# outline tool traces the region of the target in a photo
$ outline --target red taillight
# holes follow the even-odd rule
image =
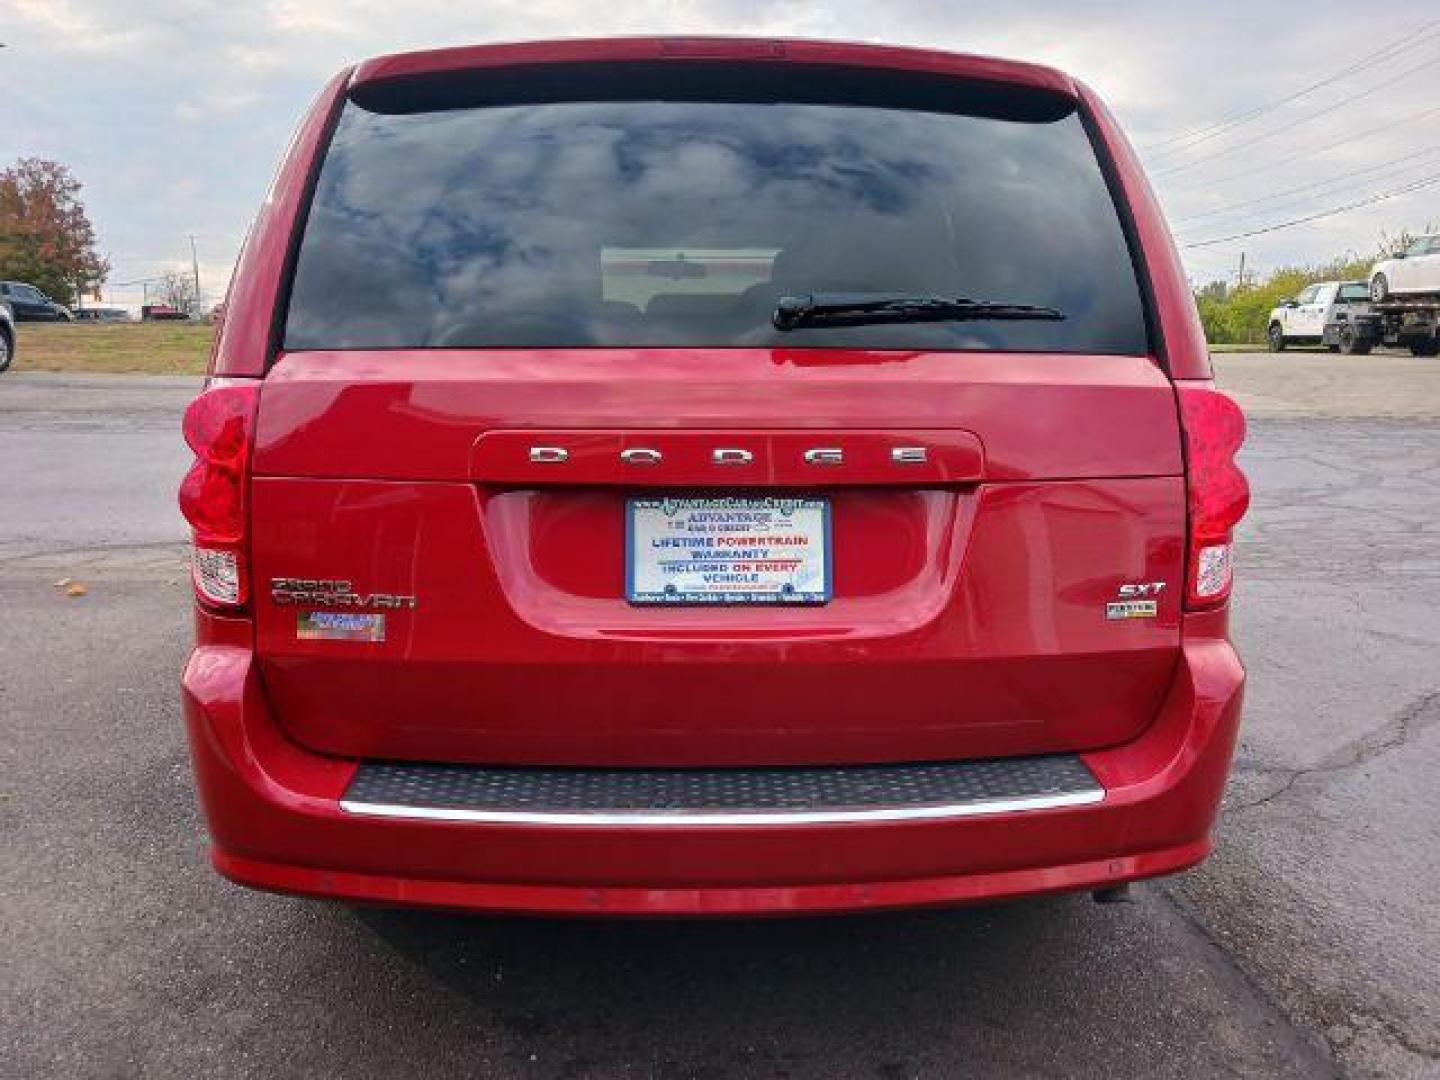
[[[259,383],[230,382],[210,385],[187,409],[183,424],[184,438],[197,457],[181,484],[178,497],[181,510],[192,529],[193,543],[192,579],[200,599],[213,605],[233,608],[243,606],[247,598],[245,557],[246,507],[250,453]]]
[[[1213,607],[1224,602],[1230,593],[1232,530],[1245,514],[1249,501],[1249,486],[1234,459],[1245,437],[1245,418],[1235,401],[1207,384],[1181,385],[1177,387],[1187,458],[1189,536],[1186,601],[1188,608]]]

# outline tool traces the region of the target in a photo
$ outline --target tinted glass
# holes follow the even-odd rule
[[[381,114],[347,103],[321,171],[293,282],[285,344],[288,349],[543,346],[788,346],[917,349],[1000,349],[1143,354],[1148,345],[1139,288],[1117,213],[1081,119],[1073,113],[1038,122],[870,106],[680,101],[593,101]],[[775,330],[769,320],[781,295],[897,291],[1052,306],[1066,313],[1062,322],[978,322]]]
[[[1362,283],[1343,284],[1340,288],[1339,295],[1340,301],[1369,301],[1369,291],[1368,286]]]

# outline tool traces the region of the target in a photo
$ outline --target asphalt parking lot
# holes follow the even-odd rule
[[[239,891],[209,871],[184,745],[175,687],[189,632],[182,532],[172,493],[188,459],[176,429],[193,380],[26,375],[0,377],[0,823],[5,976],[0,989],[0,1075],[19,1077],[235,1076],[546,1077],[1440,1076],[1440,482],[1440,362],[1379,353],[1365,359],[1292,353],[1219,357],[1219,376],[1252,413],[1246,462],[1257,496],[1241,542],[1236,632],[1251,673],[1247,718],[1215,856],[1197,872],[1137,888],[1133,904],[1099,906],[1083,895],[979,909],[797,921],[668,923],[518,920],[356,909]],[[60,580],[84,583],[85,596],[67,596]]]

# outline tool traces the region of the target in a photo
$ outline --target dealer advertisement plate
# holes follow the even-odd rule
[[[626,589],[629,602],[636,604],[817,604],[829,601],[831,594],[830,508],[827,498],[714,498],[648,497],[628,499],[626,517]]]

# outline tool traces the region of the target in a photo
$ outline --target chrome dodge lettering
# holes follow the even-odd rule
[[[710,464],[717,467],[748,466],[770,455],[779,456],[775,450],[755,451],[741,446],[712,446],[707,453]],[[828,467],[846,464],[846,449],[842,446],[829,445],[812,447],[800,452],[801,459],[808,465]],[[571,465],[571,450],[561,445],[529,445],[527,452],[529,463],[537,465]],[[887,449],[890,464],[899,467],[928,464],[931,460],[929,447],[922,445],[896,445]],[[631,446],[619,451],[618,456],[623,464],[644,467],[661,465],[665,460],[665,452],[653,446]]]
[[[737,465],[750,464],[755,457],[751,451],[740,448],[730,448],[715,448],[711,454],[712,462],[717,465]]]

